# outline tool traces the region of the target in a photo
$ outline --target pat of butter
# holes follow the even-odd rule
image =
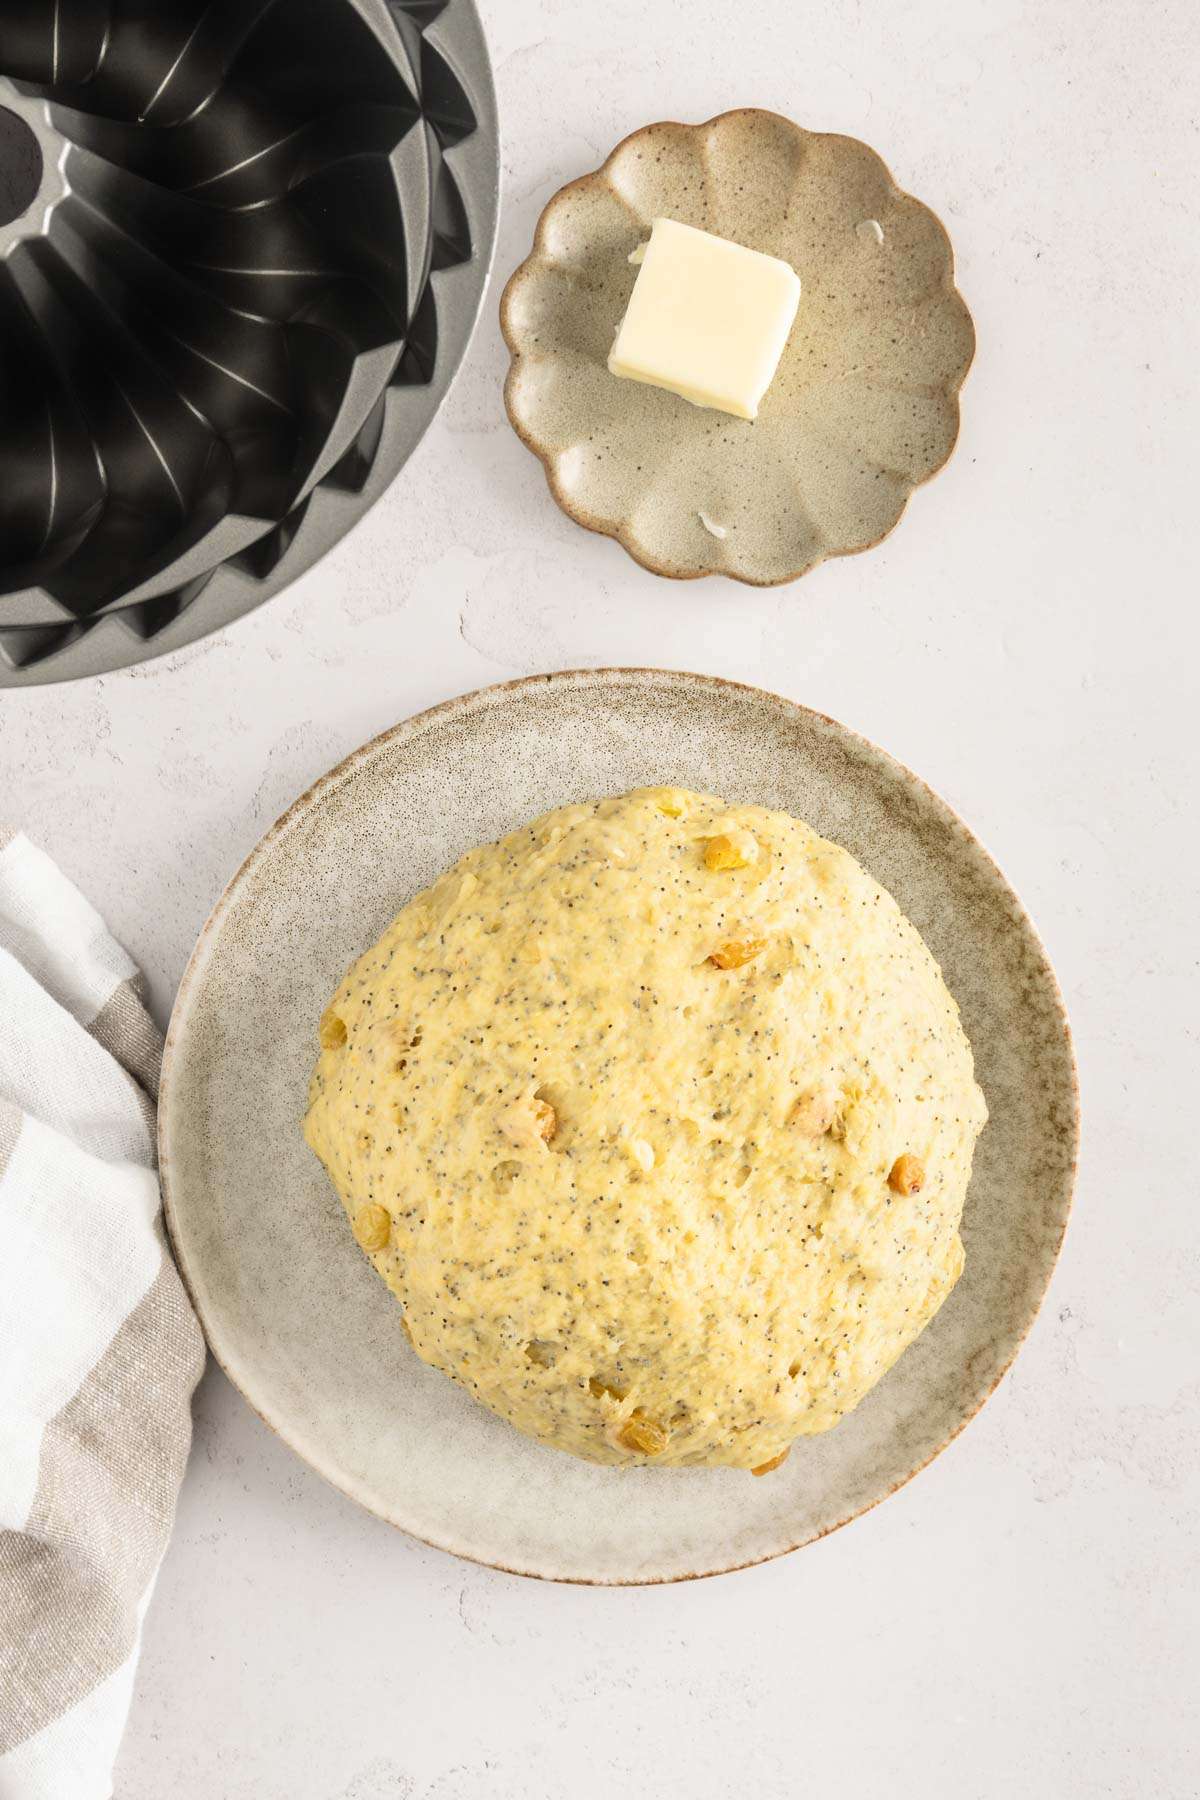
[[[796,314],[801,288],[799,278],[786,262],[673,220],[656,218],[627,309],[607,363],[612,374],[668,389],[698,406],[715,408],[752,421],[772,380]]]

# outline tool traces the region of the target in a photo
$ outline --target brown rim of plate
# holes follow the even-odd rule
[[[692,126],[677,120],[660,120],[641,127],[623,138],[599,167],[567,183],[550,197],[539,216],[531,250],[509,277],[500,297],[499,326],[511,359],[503,390],[506,413],[516,435],[541,464],[553,499],[565,514],[586,529],[617,541],[635,563],[656,575],[675,580],[698,580],[720,575],[748,586],[767,588],[787,585],[829,560],[862,554],[877,547],[897,528],[906,513],[912,493],[929,482],[946,466],[959,442],[962,412],[956,407],[954,433],[943,457],[912,485],[894,522],[870,542],[825,552],[797,572],[759,581],[747,575],[718,570],[682,570],[658,561],[636,545],[622,521],[608,522],[568,498],[554,467],[555,453],[540,446],[516,416],[511,398],[521,360],[511,316],[512,297],[529,267],[545,255],[547,222],[552,210],[565,195],[595,185],[605,185],[621,198],[608,173],[617,158],[640,139],[663,128],[700,133],[727,119],[757,115],[773,119],[802,137],[841,141],[867,153],[878,161],[890,184],[892,197],[921,207],[938,228],[944,241],[947,259],[942,292],[958,294],[971,334],[970,356],[954,393],[956,399],[973,365],[977,343],[973,317],[956,285],[953,246],[944,222],[935,210],[899,186],[885,160],[869,144],[848,134],[812,132],[770,109],[744,107],[730,109]]]
[[[157,1139],[164,1221],[174,1259],[214,1361],[251,1411],[308,1467],[381,1522],[438,1552],[509,1574],[558,1584],[597,1587],[643,1587],[706,1579],[763,1565],[823,1539],[872,1510],[930,1466],[980,1412],[1014,1362],[1042,1308],[1059,1259],[1073,1206],[1080,1141],[1080,1089],[1072,1030],[1058,978],[1038,931],[999,865],[957,813],[929,784],[869,739],[822,712],[752,684],[694,672],[634,666],[561,670],[517,678],[460,694],[413,715],[362,744],[323,775],[285,810],[249,853],[226,884],[200,932],[181,979],[166,1033],[159,1093]],[[612,678],[636,682],[678,677],[712,690],[744,693],[815,719],[892,764],[950,816],[1012,897],[1024,928],[1041,956],[1070,1065],[1071,1137],[1066,1206],[1041,1297],[988,1390],[928,1457],[876,1498],[815,1533],[764,1556],[720,1569],[638,1579],[602,1580],[585,1577],[541,1574],[438,1545],[379,1513],[293,1444],[286,1431],[258,1408],[209,1341],[191,1277],[175,1236],[163,1120],[179,1034],[175,1018],[198,973],[199,961],[237,886],[266,850],[334,784],[390,742],[418,736],[433,721],[521,690],[567,683],[599,687]]]

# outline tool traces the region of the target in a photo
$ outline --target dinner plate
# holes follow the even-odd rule
[[[264,1420],[318,1472],[379,1516],[441,1549],[529,1576],[607,1584],[680,1580],[760,1562],[818,1538],[875,1504],[920,1470],[974,1415],[1012,1360],[1041,1303],[1067,1222],[1077,1142],[1077,1090],[1069,1030],[1056,980],[1032,925],[994,863],[948,806],[891,757],[829,718],[771,694],[702,675],[649,670],[587,670],[534,677],[454,699],[400,725],[357,751],[290,807],[236,874],[206,925],[185,973],[168,1033],[159,1118],[165,1209],[177,1259],[218,1362]],[[794,812],[849,849],[893,894],[931,947],[959,1004],[989,1108],[964,1214],[965,1274],[931,1325],[854,1412],[830,1433],[799,1441],[784,1468],[760,1481],[735,1470],[618,1470],[590,1465],[526,1439],[413,1354],[394,1301],[354,1244],[338,1199],[300,1134],[319,1015],[346,966],[374,941],[398,908],[466,850],[558,805],[656,783],[678,784]]]

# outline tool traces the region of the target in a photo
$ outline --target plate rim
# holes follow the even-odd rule
[[[700,672],[648,666],[604,665],[536,673],[465,691],[411,715],[357,746],[303,791],[257,841],[226,882],[200,930],[181,977],[164,1039],[156,1133],[163,1220],[173,1258],[212,1358],[239,1397],[288,1450],[334,1488],[383,1523],[431,1549],[511,1575],[565,1585],[608,1588],[643,1587],[714,1578],[772,1562],[828,1537],[895,1494],[931,1465],[974,1420],[1011,1369],[1042,1310],[1059,1263],[1075,1200],[1081,1139],[1081,1093],[1074,1037],[1059,978],[1037,927],[998,862],[953,806],[908,766],[866,736],[816,708],[753,684]],[[319,803],[325,793],[390,745],[416,738],[434,722],[531,690],[559,687],[602,688],[612,683],[651,686],[658,682],[683,683],[715,695],[732,691],[837,732],[856,749],[893,766],[950,817],[1009,896],[1025,933],[1040,957],[1049,1000],[1066,1057],[1069,1145],[1064,1175],[1065,1201],[1041,1292],[991,1384],[931,1453],[876,1497],[808,1536],[744,1561],[667,1575],[605,1577],[561,1574],[511,1564],[423,1536],[382,1511],[297,1444],[288,1429],[265,1414],[214,1343],[176,1229],[168,1123],[172,1082],[193,994],[222,923],[244,881],[277,840]]]

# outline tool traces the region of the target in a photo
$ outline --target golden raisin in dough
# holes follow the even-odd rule
[[[381,1250],[387,1244],[391,1230],[391,1216],[382,1205],[371,1203],[360,1209],[354,1222],[354,1234],[361,1247],[372,1252]]]
[[[666,1448],[669,1440],[669,1434],[664,1426],[635,1410],[619,1433],[619,1441],[625,1449],[647,1456],[658,1458]]]
[[[705,867],[713,872],[745,868],[757,858],[758,845],[750,833],[742,831],[716,835],[708,840],[705,850]]]
[[[535,1098],[532,1107],[537,1133],[544,1142],[550,1142],[556,1134],[558,1122],[554,1109],[549,1103],[539,1098]]]
[[[919,1159],[911,1154],[905,1153],[896,1159],[889,1174],[888,1183],[894,1192],[907,1197],[920,1192],[925,1182],[925,1170]]]
[[[886,1372],[936,1312],[962,1270],[959,1220],[985,1110],[956,1008],[920,935],[857,862],[796,818],[671,787],[561,808],[467,856],[402,910],[331,996],[304,1129],[359,1232],[376,1207],[390,1226],[370,1233],[367,1254],[398,1300],[417,1353],[513,1425],[550,1446],[614,1467],[728,1465],[760,1470],[797,1438],[834,1427]],[[737,867],[709,868],[708,847],[725,839],[743,859]],[[921,1165],[924,1185],[887,1183],[903,1156]]]
[[[716,951],[711,953],[708,960],[719,969],[726,970],[740,968],[760,955],[766,947],[766,939],[735,939],[724,942]]]
[[[325,1013],[320,1020],[318,1034],[322,1049],[335,1049],[345,1044],[347,1040],[347,1030],[344,1020],[331,1010]]]

